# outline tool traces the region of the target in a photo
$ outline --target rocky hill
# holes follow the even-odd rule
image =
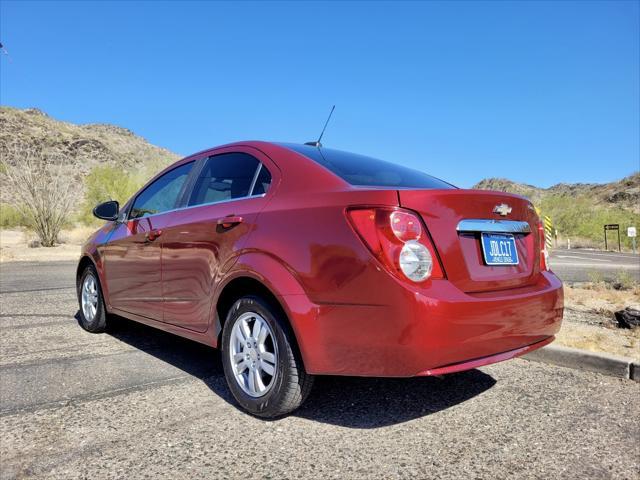
[[[632,240],[626,236],[627,228],[633,226],[640,227],[640,171],[627,177],[615,182],[600,184],[558,184],[548,188],[541,188],[504,179],[492,178],[483,180],[474,186],[474,188],[502,191],[519,194],[530,199],[542,214],[551,218],[558,237],[564,241],[569,238],[573,246],[604,248],[603,229],[604,224],[619,224],[621,229],[621,240],[624,248],[630,249]]]
[[[573,184],[561,183],[545,189],[526,184],[517,183],[507,179],[497,178],[484,179],[472,188],[494,190],[520,194],[532,200],[534,204],[542,204],[547,197],[581,198],[590,200],[594,207],[606,208],[617,208],[640,214],[640,171],[633,174],[616,182],[600,184],[587,184],[579,183]]]
[[[3,164],[12,164],[20,161],[19,157],[9,154],[12,145],[45,147],[61,155],[67,163],[67,169],[77,182],[77,197],[81,198],[84,191],[84,178],[95,166],[104,165],[119,167],[128,172],[135,172],[152,167],[157,169],[178,159],[178,155],[149,143],[143,138],[136,135],[128,129],[112,125],[100,124],[77,125],[56,120],[37,109],[19,109],[2,106],[0,110],[0,159]],[[0,168],[0,201],[11,204],[11,187],[4,179]]]

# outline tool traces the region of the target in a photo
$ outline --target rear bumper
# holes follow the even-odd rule
[[[481,358],[454,364],[426,370],[417,374],[417,376],[429,376],[440,375],[464,371],[496,363],[514,358],[528,353],[543,347],[551,343],[556,338],[552,336],[544,340],[531,345],[519,348],[505,352]]]
[[[418,291],[396,285],[397,288],[386,289],[380,297],[385,299],[385,305],[310,304],[305,296],[298,295],[285,298],[307,371],[314,374],[402,377],[432,375],[466,370],[512,358],[550,343],[560,328],[563,312],[563,295],[561,281],[553,274],[545,271],[537,284],[529,287],[481,294],[466,294],[447,281],[433,281],[428,289]]]

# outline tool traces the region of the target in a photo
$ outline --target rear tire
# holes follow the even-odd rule
[[[301,359],[296,347],[295,339],[283,314],[262,298],[255,296],[245,296],[236,301],[229,311],[224,326],[221,345],[222,359],[226,380],[235,399],[246,411],[259,417],[272,418],[287,414],[298,408],[309,395],[313,382],[313,376],[306,373]]]
[[[93,265],[89,265],[84,270],[79,279],[77,287],[77,292],[80,309],[79,314],[79,323],[82,328],[92,333],[100,333],[105,331],[108,325],[107,320],[108,320],[99,279],[96,269]]]

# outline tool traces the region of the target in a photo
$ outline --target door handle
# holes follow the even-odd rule
[[[235,215],[230,215],[225,217],[218,219],[217,224],[221,226],[223,228],[227,229],[232,227],[243,222],[244,221],[243,217]]]
[[[162,235],[162,230],[153,230],[151,231],[146,233],[145,236],[145,241],[150,242],[154,241],[155,240],[160,236]]]

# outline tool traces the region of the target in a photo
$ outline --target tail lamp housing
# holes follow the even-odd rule
[[[419,216],[410,210],[386,207],[353,207],[346,210],[346,215],[354,230],[374,256],[393,274],[400,277],[417,283],[432,279],[439,279],[444,278],[444,274],[431,239]]]

